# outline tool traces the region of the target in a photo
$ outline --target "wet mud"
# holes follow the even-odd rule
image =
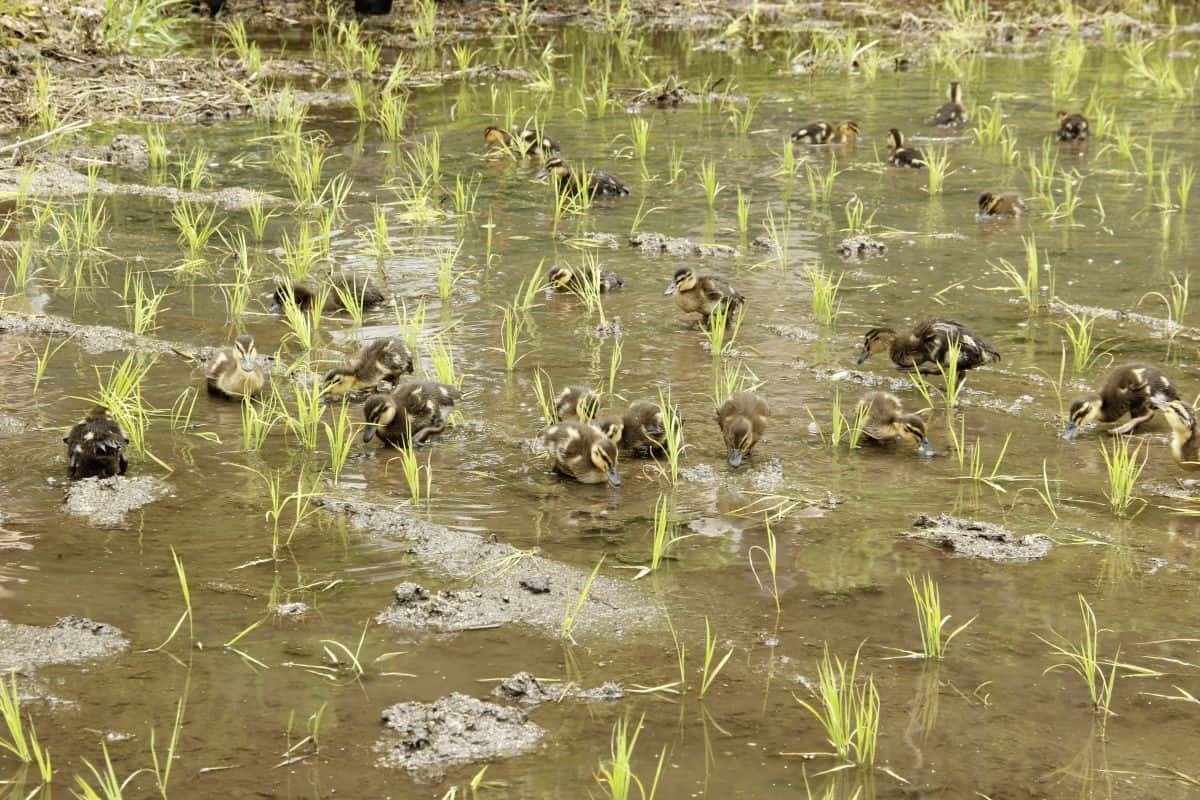
[[[740,254],[732,246],[717,244],[701,244],[686,238],[672,237],[656,233],[644,232],[633,235],[629,240],[631,245],[647,255],[665,255],[675,257],[696,257],[735,258]]]
[[[991,523],[957,518],[944,514],[933,517],[922,514],[904,534],[908,538],[931,543],[955,555],[999,562],[1026,562],[1040,559],[1048,555],[1052,547],[1051,539],[1039,534],[1019,535]]]
[[[88,524],[97,527],[112,527],[122,525],[129,514],[171,493],[172,489],[169,485],[151,476],[139,476],[133,477],[115,476],[110,478],[89,478],[73,482],[68,486],[65,507],[66,511],[73,516],[84,518]]]
[[[129,644],[121,631],[113,626],[79,617],[66,617],[47,627],[21,624],[0,620],[0,673],[14,670],[29,672],[43,665],[73,663],[112,656],[127,648]]]
[[[505,701],[518,703],[524,707],[531,708],[546,703],[557,703],[567,699],[589,702],[614,702],[625,698],[625,692],[617,682],[607,682],[591,689],[584,689],[573,682],[559,683],[555,682],[547,683],[540,680],[529,672],[519,672],[505,679],[493,690],[492,695]]]

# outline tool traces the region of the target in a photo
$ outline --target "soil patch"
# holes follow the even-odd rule
[[[172,487],[149,475],[130,478],[117,476],[109,478],[89,478],[71,483],[67,491],[66,510],[72,515],[86,517],[89,524],[99,527],[109,527],[122,524],[127,514],[140,508],[169,493]]]
[[[678,257],[707,257],[734,258],[739,252],[731,246],[716,244],[700,244],[686,238],[671,237],[656,233],[643,232],[632,236],[629,241],[631,246],[637,247],[642,253],[653,255],[668,255]]]
[[[146,353],[158,353],[175,352],[176,348],[169,343],[151,337],[139,336],[128,331],[109,326],[97,325],[84,325],[65,318],[51,315],[31,315],[15,313],[0,313],[0,334],[13,334],[29,336],[71,337],[79,348],[88,353],[98,353],[116,350],[129,350]]]
[[[931,542],[957,555],[999,561],[1013,561],[1020,562],[1041,559],[1049,553],[1052,545],[1051,540],[1044,536],[1036,534],[1019,536],[1005,529],[990,523],[956,518],[943,514],[933,517],[923,514],[915,520],[911,530],[905,533],[906,537]]]
[[[566,699],[573,699],[591,702],[614,702],[624,698],[625,694],[623,688],[615,682],[607,682],[595,688],[586,690],[572,682],[544,684],[529,672],[519,672],[501,682],[492,692],[493,696],[530,708],[547,702],[556,703]]]
[[[0,620],[0,673],[15,670],[27,672],[41,665],[68,663],[111,656],[127,648],[129,644],[120,630],[112,626],[76,616],[59,619],[53,626],[46,627],[20,624]]]
[[[881,256],[887,252],[887,246],[882,242],[867,235],[858,235],[844,239],[840,242],[837,248],[839,255],[846,259],[858,260],[865,258]]]

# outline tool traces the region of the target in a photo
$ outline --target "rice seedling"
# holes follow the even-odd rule
[[[758,545],[751,546],[748,551],[748,559],[753,574],[760,591],[765,590],[760,576],[755,565],[754,554],[759,551],[766,560],[771,580],[770,592],[774,600],[777,614],[781,612],[780,595],[777,578],[778,555],[776,538],[771,527],[769,515],[764,515],[764,522],[766,546]]]
[[[187,43],[188,39],[184,31],[185,19],[177,15],[179,0],[105,0],[98,30],[99,39],[104,48],[112,52],[130,52],[150,54],[163,54],[173,52]]]
[[[428,497],[431,493],[432,480],[431,453],[427,456],[425,464],[421,464],[416,448],[411,435],[411,422],[406,422],[407,434],[402,446],[398,448],[399,454],[396,458],[400,461],[402,473],[409,491],[410,502],[414,505],[418,504],[423,496]],[[424,474],[424,487],[422,483],[422,474]]]
[[[633,580],[639,579],[659,570],[668,556],[668,553],[678,542],[699,534],[678,535],[678,525],[673,520],[673,500],[666,494],[660,494],[656,502],[653,519],[650,559],[648,563],[640,568]]]
[[[202,146],[198,145],[179,157],[176,163],[177,172],[175,179],[177,187],[183,190],[198,191],[211,183],[211,176],[208,170],[211,157],[208,151]]]
[[[495,349],[502,353],[504,357],[506,372],[512,372],[518,362],[528,354],[517,355],[517,351],[521,342],[521,335],[524,328],[524,316],[511,305],[506,305],[501,307],[503,315],[500,327],[500,346]]]
[[[350,97],[350,105],[354,110],[356,118],[361,125],[375,118],[374,105],[374,85],[363,80],[352,80],[347,82],[347,90]]]
[[[384,137],[389,141],[394,142],[399,141],[403,136],[405,121],[409,99],[409,92],[401,90],[389,90],[385,89],[378,98],[376,106],[376,120]]]
[[[249,200],[246,207],[250,222],[250,229],[256,242],[262,242],[265,237],[266,227],[270,219],[278,215],[278,211],[268,211],[264,209],[262,194],[254,193]]]
[[[1112,697],[1115,686],[1120,652],[1119,647],[1111,662],[1111,668],[1107,676],[1101,667],[1102,660],[1099,651],[1099,633],[1110,631],[1099,627],[1095,612],[1081,593],[1078,597],[1081,617],[1081,638],[1077,641],[1072,641],[1050,629],[1057,641],[1050,641],[1038,634],[1034,636],[1051,648],[1051,654],[1066,660],[1052,664],[1042,674],[1061,669],[1065,669],[1079,676],[1087,688],[1093,708],[1106,721],[1110,713]]]
[[[702,330],[709,344],[710,351],[714,360],[731,353],[744,318],[745,306],[740,306],[733,310],[727,303],[720,303],[710,314],[706,324]]]
[[[184,717],[186,702],[187,688],[185,688],[184,694],[179,698],[170,738],[165,752],[160,762],[156,741],[156,734],[153,725],[150,726],[150,751],[152,759],[152,771],[155,777],[155,782],[162,800],[168,800],[168,789],[172,767],[177,757],[177,753]],[[190,679],[184,686],[190,687]]]
[[[244,71],[254,78],[261,71],[263,59],[261,49],[257,43],[250,40],[244,22],[240,17],[223,23],[222,30],[230,49],[241,64]]]
[[[30,93],[28,101],[29,116],[36,121],[36,127],[42,134],[55,130],[61,123],[53,96],[53,79],[50,72],[40,57],[35,60],[33,81],[30,86]]]
[[[779,166],[772,175],[790,178],[794,176],[798,167],[798,163],[795,154],[795,144],[790,138],[784,141],[783,148],[780,154],[780,161]],[[815,185],[810,175],[810,193]],[[808,167],[807,161],[805,162],[806,170]]]
[[[334,293],[345,310],[351,317],[354,328],[361,328],[364,323],[365,309],[365,298],[368,287],[366,280],[357,283],[349,282],[333,282],[332,287]]]
[[[581,588],[577,598],[564,609],[564,614],[560,630],[560,638],[575,644],[576,642],[573,636],[573,631],[579,620],[579,616],[597,577],[600,569],[606,558],[602,555]]]
[[[737,212],[738,228],[740,235],[743,240],[747,238],[748,234],[750,209],[751,209],[751,196],[743,192],[741,185],[736,188],[737,194]]]
[[[105,407],[125,432],[133,453],[147,456],[166,467],[145,449],[145,433],[148,427],[150,409],[145,402],[142,393],[142,385],[156,359],[137,353],[130,353],[119,363],[109,367],[106,375],[102,375],[100,368],[95,368],[98,386],[96,395],[84,399],[96,405]]]
[[[635,117],[631,123],[630,138],[635,156],[638,161],[643,179],[648,180],[650,177],[646,163],[650,128],[650,121],[643,117]]]
[[[1128,437],[1115,437],[1111,449],[1101,441],[1101,453],[1105,463],[1108,489],[1104,492],[1110,509],[1115,515],[1122,517],[1131,516],[1131,512],[1136,506],[1132,516],[1136,516],[1146,505],[1146,501],[1135,494],[1137,482],[1148,460],[1148,454],[1142,455],[1142,443],[1138,443],[1136,447],[1132,447]]]
[[[938,370],[944,381],[944,399],[948,417],[952,418],[954,411],[957,407],[960,393],[965,383],[965,375],[960,374],[959,362],[961,351],[961,343],[956,339],[949,343],[946,355],[947,367],[938,362]]]
[[[155,652],[162,651],[175,637],[181,629],[184,622],[188,623],[189,642],[195,644],[194,629],[194,623],[192,605],[185,567],[182,560],[178,555],[173,546],[170,547],[171,554],[177,578],[180,584],[182,597],[184,601],[184,609],[173,628],[164,641],[156,647],[145,652]]]
[[[460,240],[456,247],[452,249],[446,248],[440,249],[434,254],[437,261],[437,281],[440,297],[443,303],[447,303],[453,292],[455,287],[466,274],[461,271],[457,271],[455,263],[464,243]]]
[[[35,251],[38,246],[37,240],[31,236],[24,236],[21,240],[15,263],[9,267],[10,279],[9,288],[21,292],[26,291],[32,278],[42,271],[41,266],[35,262]]]
[[[437,9],[436,0],[414,0],[411,15],[409,19],[410,30],[416,43],[419,47],[430,47],[436,42],[437,34]]]
[[[977,617],[973,617],[947,634],[944,632],[951,616],[942,614],[940,599],[940,591],[936,582],[928,575],[923,576],[919,582],[910,575],[905,577],[913,596],[923,648],[920,652],[906,651],[912,656],[939,661],[944,659],[945,653],[953,639],[973,622]]]
[[[1157,42],[1152,40],[1143,42],[1133,41],[1122,43],[1118,48],[1126,67],[1125,76],[1150,88],[1161,97],[1184,99],[1189,95],[1189,89],[1177,75],[1174,60],[1168,54],[1160,53],[1157,58],[1148,58],[1157,46]]]
[[[712,633],[707,615],[705,621],[705,630],[706,636],[704,656],[701,674],[701,683],[699,693],[701,699],[705,696],[717,677],[726,665],[735,650],[731,647],[719,661],[715,660],[717,644],[717,639]]]
[[[698,173],[700,184],[704,191],[708,204],[709,209],[713,210],[715,207],[716,196],[726,188],[718,182],[715,161],[710,161],[706,159],[701,162]]]
[[[329,158],[326,152],[328,134],[321,133],[274,139],[278,144],[274,152],[274,163],[277,170],[288,182],[295,203],[302,207],[310,207],[316,205],[322,187],[321,174]]]
[[[1005,126],[1003,130],[999,141],[1000,151],[1000,159],[1002,164],[1010,166],[1016,166],[1020,161],[1021,157],[1021,153],[1017,148],[1017,138],[1011,127]]]
[[[291,432],[299,444],[309,451],[316,451],[320,440],[322,415],[324,410],[322,389],[319,381],[313,380],[303,385],[296,383],[292,384],[293,399],[295,403],[294,415],[284,407],[286,429]]]
[[[301,309],[290,291],[284,291],[280,305],[288,331],[283,338],[282,343],[294,341],[305,355],[311,352],[318,346],[322,316],[318,313],[309,313]],[[329,286],[323,285],[317,289],[314,301],[314,308],[323,308],[330,291]]]
[[[830,431],[828,439],[810,409],[808,412],[814,428],[824,444],[835,449],[844,442],[850,450],[857,449],[861,441],[868,413],[867,407],[856,404],[853,416],[847,415],[839,387],[835,392],[830,414]]]
[[[994,264],[989,262],[990,266],[1009,281],[1010,285],[1022,298],[1029,314],[1036,314],[1044,308],[1046,302],[1043,298],[1040,277],[1043,268],[1039,260],[1035,233],[1027,237],[1022,237],[1025,253],[1025,266],[1024,273],[1004,258]],[[1054,294],[1053,272],[1048,264],[1045,268],[1050,281],[1048,297],[1052,298]],[[996,287],[1006,291],[1010,287]]]
[[[158,314],[164,310],[161,306],[162,302],[171,292],[166,288],[155,292],[152,277],[146,272],[131,273],[127,271],[125,275],[126,283],[124,295],[127,302],[126,308],[132,330],[136,335],[144,335],[157,329],[156,320]],[[132,292],[132,298],[128,297]]]
[[[1097,318],[1085,312],[1078,314],[1069,309],[1065,309],[1072,322],[1065,323],[1055,323],[1066,335],[1071,352],[1071,362],[1074,373],[1078,375],[1089,369],[1109,352],[1104,346],[1111,340],[1095,340],[1094,327]]]
[[[339,405],[332,425],[327,421],[323,422],[323,428],[330,455],[330,471],[334,485],[338,483],[341,473],[351,452],[358,426],[351,421],[349,413],[349,402],[344,399]]]
[[[543,420],[547,426],[556,424],[559,420],[555,400],[556,395],[552,381],[547,373],[539,366],[534,375],[534,381],[533,388],[535,397],[542,415]]]
[[[1013,478],[999,473],[1011,441],[1011,434],[1007,435],[1004,443],[990,471],[986,475],[984,471],[982,445],[977,437],[970,447],[970,458],[967,457],[968,447],[965,432],[965,420],[960,419],[957,429],[953,424],[947,425],[951,440],[952,450],[955,455],[959,471],[959,479],[985,485],[1000,493],[1005,493],[1003,483]]]
[[[851,235],[864,234],[868,232],[871,227],[876,212],[873,210],[868,216],[865,212],[865,207],[860,198],[855,194],[846,202],[845,211],[847,226],[843,230]]]
[[[1180,167],[1178,175],[1178,180],[1175,191],[1178,207],[1181,213],[1186,213],[1188,209],[1189,196],[1197,175],[1197,170],[1194,164],[1188,163]]]
[[[684,174],[683,162],[684,152],[684,148],[678,148],[672,143],[670,150],[668,162],[669,185],[678,183]]]
[[[185,250],[189,260],[198,259],[203,249],[207,246],[213,235],[219,231],[223,223],[215,221],[215,207],[203,207],[188,201],[182,201],[174,204],[172,208],[172,219],[178,231],[177,241]]]
[[[750,132],[755,112],[758,106],[762,102],[760,98],[759,100],[749,103],[744,109],[737,105],[731,103],[727,107],[728,115],[727,120],[737,135],[745,136]]]
[[[825,325],[832,325],[835,321],[840,312],[841,302],[838,297],[844,273],[839,274],[836,280],[819,265],[810,263],[803,268],[810,284],[812,295],[812,309],[814,317],[821,323]]]
[[[970,130],[979,144],[986,146],[998,144],[1007,126],[1003,123],[1004,115],[1001,105],[998,101],[994,106],[979,106],[975,112],[975,124]]]
[[[74,335],[64,338],[57,346],[53,346],[53,338],[48,339],[43,350],[40,354],[35,350],[30,347],[31,352],[34,356],[36,361],[35,365],[34,380],[32,390],[32,394],[36,396],[41,382],[43,379],[50,360],[60,350],[71,341]]]
[[[768,205],[765,218],[762,224],[771,246],[770,250],[774,255],[774,264],[780,268],[786,269],[789,265],[789,257],[792,219],[790,209],[786,209],[783,220],[777,222],[772,207]]]
[[[124,790],[132,780],[144,770],[134,771],[122,781],[117,776],[108,751],[106,742],[102,739],[101,744],[104,758],[103,771],[85,758],[81,759],[96,782],[96,788],[86,777],[77,774],[74,777],[77,790],[72,790],[74,795],[81,800],[124,800]]]
[[[811,199],[814,206],[828,206],[830,201],[836,178],[842,173],[837,168],[837,158],[832,156],[828,169],[822,172],[806,162],[805,168]]]
[[[610,760],[601,763],[594,777],[601,788],[601,797],[607,800],[632,800],[635,785],[641,800],[652,800],[655,796],[665,760],[666,748],[661,751],[653,780],[648,792],[643,782],[634,772],[632,761],[638,738],[643,729],[644,715],[639,720],[631,735],[629,731],[629,719],[623,717],[615,723],[610,742]]]
[[[481,175],[475,175],[465,180],[461,174],[456,174],[455,179],[455,187],[451,195],[454,205],[455,213],[460,216],[468,215],[474,212],[482,180]]]
[[[452,348],[448,339],[442,334],[437,334],[432,340],[429,350],[429,355],[437,381],[457,388],[461,386],[463,377],[457,373]]]
[[[1062,220],[1073,221],[1075,212],[1082,201],[1080,194],[1083,178],[1077,173],[1073,174],[1065,171],[1059,171],[1058,180],[1063,198],[1061,202],[1050,202],[1050,208],[1046,211],[1047,218],[1053,221]]]
[[[663,425],[664,433],[661,447],[666,466],[658,465],[660,471],[668,480],[672,486],[677,485],[679,478],[679,463],[686,446],[683,435],[683,423],[676,405],[672,402],[670,387],[665,390],[661,388],[658,391],[658,406]]]
[[[826,644],[818,670],[816,706],[796,696],[797,702],[813,715],[824,730],[837,758],[856,765],[869,766],[874,763],[879,720],[879,697],[871,675],[860,688],[857,678],[861,645],[848,665],[837,657],[831,658]]]
[[[607,393],[610,396],[616,396],[615,391],[615,381],[619,371],[622,359],[623,351],[622,337],[614,335],[612,338],[612,347],[610,351],[610,356],[608,370]]]
[[[306,468],[302,466],[296,477],[296,490],[285,496],[283,485],[284,472],[280,471],[272,471],[269,475],[245,465],[239,464],[229,464],[258,476],[264,483],[270,506],[264,517],[272,523],[271,559],[278,559],[281,549],[289,546],[301,525],[317,511],[312,502],[317,495],[317,489],[322,479],[322,473],[318,472],[311,480],[307,480]],[[292,509],[292,524],[287,533],[286,538],[282,537],[282,520],[290,505]]]
[[[1185,272],[1181,279],[1177,273],[1171,272],[1169,276],[1167,294],[1157,291],[1147,292],[1138,301],[1139,305],[1148,298],[1156,298],[1163,303],[1168,319],[1168,334],[1173,338],[1182,325],[1187,308],[1190,292],[1190,273]]]
[[[426,179],[434,185],[440,185],[442,162],[441,157],[440,134],[435,130],[432,135],[424,137],[420,142],[415,142],[411,150],[407,152],[407,157],[416,175]]]
[[[47,784],[51,782],[53,773],[50,753],[40,744],[32,718],[27,715],[28,729],[22,714],[20,695],[16,684],[16,670],[9,672],[9,679],[7,683],[0,678],[0,718],[3,718],[8,734],[7,738],[0,736],[0,750],[5,750],[25,764],[36,763],[42,783]]]
[[[1086,45],[1079,39],[1072,37],[1064,37],[1055,41],[1050,57],[1055,68],[1050,70],[1052,95],[1055,101],[1069,98],[1076,89],[1079,77],[1086,55]]]
[[[278,395],[272,393],[267,401],[260,402],[248,397],[243,398],[241,406],[242,440],[242,449],[247,452],[260,450],[271,432],[282,417]]]
[[[925,150],[925,162],[928,178],[927,192],[931,195],[940,195],[943,191],[945,178],[955,172],[949,169],[949,151],[947,147],[936,148],[929,148]]]

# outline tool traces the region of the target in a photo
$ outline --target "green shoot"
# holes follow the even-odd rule
[[[705,629],[706,637],[704,659],[701,676],[701,684],[698,697],[703,698],[734,652],[734,648],[730,648],[728,652],[718,661],[714,661],[717,645],[717,639],[712,633],[707,615],[705,621]]]
[[[922,643],[922,650],[914,655],[933,660],[942,660],[951,641],[977,618],[973,617],[944,636],[945,628],[950,619],[949,615],[942,616],[940,601],[940,591],[937,584],[929,575],[925,575],[919,582],[910,575],[905,578],[912,593],[917,613],[918,622]]]
[[[1101,452],[1105,463],[1108,488],[1105,494],[1111,511],[1119,517],[1129,516],[1131,509],[1138,505],[1134,517],[1146,506],[1145,500],[1135,494],[1137,482],[1148,460],[1148,455],[1142,455],[1142,443],[1132,448],[1128,437],[1118,437],[1113,441],[1111,450],[1102,441]]]
[[[579,594],[573,604],[568,605],[565,610],[560,630],[560,638],[575,643],[573,631],[583,607],[586,602],[599,571],[605,560],[603,554],[582,586]]]
[[[1079,641],[1072,641],[1052,630],[1057,641],[1053,642],[1035,633],[1036,638],[1050,646],[1052,655],[1066,659],[1049,666],[1042,674],[1063,668],[1078,675],[1087,687],[1090,700],[1095,711],[1106,720],[1111,711],[1111,702],[1117,676],[1117,668],[1119,660],[1119,647],[1111,662],[1111,669],[1107,676],[1101,667],[1101,658],[1099,652],[1099,634],[1108,630],[1099,628],[1095,613],[1081,593],[1078,598],[1083,632]]]
[[[873,765],[879,724],[879,698],[872,676],[861,687],[856,684],[861,646],[849,664],[836,657],[831,659],[827,644],[823,649],[822,661],[818,665],[817,701],[820,708],[796,697],[798,703],[813,715],[824,730],[836,756],[846,762],[866,766]]]

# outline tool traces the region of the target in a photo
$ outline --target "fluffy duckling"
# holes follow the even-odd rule
[[[901,401],[895,396],[886,392],[870,392],[862,397],[858,405],[857,414],[863,418],[863,434],[870,440],[881,445],[901,443],[911,446],[922,456],[932,456],[934,451],[927,438],[925,422],[918,414],[905,414]]]
[[[658,404],[650,401],[641,400],[633,402],[622,416],[607,416],[595,421],[594,425],[617,444],[619,448],[628,450],[639,456],[650,456],[663,451],[663,442],[666,432],[661,410]]]
[[[557,265],[548,272],[548,280],[551,287],[557,291],[582,294],[587,287],[589,279],[584,277],[584,273],[578,273],[569,266]],[[599,268],[594,276],[599,292],[604,293],[614,291],[623,287],[624,283],[620,276],[613,270],[605,268]]]
[[[828,142],[832,144],[843,144],[856,142],[860,135],[860,128],[858,122],[849,120],[837,124],[828,138]]]
[[[351,274],[333,276],[330,280],[330,286],[323,303],[321,312],[336,312],[346,309],[346,300],[352,297],[357,299],[365,310],[381,305],[385,299],[382,293],[369,278]],[[311,311],[321,295],[321,290],[306,284],[284,280],[280,282],[273,294],[273,302],[269,309],[272,314],[281,312],[286,300],[290,296],[301,311]]]
[[[791,134],[791,140],[796,143],[814,145],[827,143],[833,131],[833,126],[829,123],[822,120],[804,125]]]
[[[97,406],[89,411],[83,419],[73,426],[63,441],[67,446],[67,455],[70,480],[78,480],[91,477],[105,478],[126,474],[128,463],[123,449],[129,440],[119,424],[110,417],[107,409]]]
[[[373,394],[364,402],[363,413],[367,425],[362,437],[364,444],[376,437],[389,446],[400,448],[411,438],[412,444],[420,444],[446,429],[446,409],[452,408],[457,400],[461,399],[461,391],[455,387],[431,381],[411,381],[400,385],[392,394]]]
[[[873,328],[866,333],[857,363],[862,365],[873,353],[887,351],[894,364],[903,369],[915,369],[928,374],[938,374],[937,366],[947,370],[950,366],[949,357],[952,344],[957,343],[959,351],[957,369],[963,371],[999,361],[1001,355],[989,342],[971,332],[965,325],[949,320],[931,319],[916,323],[911,332],[899,333],[887,327]],[[921,367],[927,362],[936,365],[932,368]]]
[[[579,421],[586,422],[594,419],[599,407],[599,397],[597,393],[588,387],[580,386],[569,386],[562,390],[555,398],[555,408],[559,421]]]
[[[1075,438],[1082,427],[1092,422],[1110,423],[1115,422],[1127,414],[1131,417],[1130,421],[1109,431],[1112,436],[1131,433],[1155,415],[1155,405],[1151,399],[1158,397],[1168,401],[1179,400],[1178,392],[1167,376],[1160,369],[1147,364],[1133,363],[1116,367],[1109,375],[1099,395],[1077,399],[1071,404],[1063,437],[1069,441]]]
[[[977,215],[981,218],[1016,217],[1022,215],[1026,209],[1025,203],[1017,192],[1003,192],[997,193],[985,192],[980,195],[978,202],[979,211]]]
[[[968,120],[968,113],[962,103],[962,90],[959,82],[955,81],[949,84],[948,93],[948,101],[937,109],[930,119],[931,123],[940,127],[958,127],[966,124]]]
[[[591,197],[599,196],[623,196],[631,194],[629,187],[614,176],[599,170],[591,171],[581,175],[573,170],[560,157],[555,157],[546,163],[545,167],[537,176],[539,180],[549,176],[553,182],[558,194],[574,198],[586,193]]]
[[[1058,128],[1056,134],[1058,141],[1086,141],[1089,135],[1089,123],[1084,115],[1077,113],[1070,113],[1061,110],[1057,112]]]
[[[744,297],[739,293],[724,279],[709,275],[699,276],[691,267],[682,267],[675,272],[671,283],[663,294],[675,296],[676,305],[686,313],[700,313],[703,325],[707,328],[711,316],[719,307],[724,306],[726,310],[727,325],[733,323],[744,304]]]
[[[323,390],[334,397],[357,391],[371,391],[376,389],[382,381],[387,381],[394,386],[398,385],[401,375],[413,373],[413,357],[404,341],[398,337],[390,337],[376,340],[362,348],[356,356],[339,366],[329,370],[323,377]]]
[[[1200,469],[1200,430],[1197,425],[1195,409],[1185,401],[1158,396],[1153,396],[1150,402],[1162,412],[1172,431],[1172,438],[1170,442],[1170,449],[1175,462],[1186,469]]]
[[[612,487],[620,486],[622,482],[616,468],[618,457],[617,445],[607,436],[595,427],[575,421],[564,421],[548,427],[541,435],[541,441],[556,471],[585,484],[595,484],[607,481]]]
[[[206,368],[205,373],[207,387],[210,393],[230,398],[255,397],[261,392],[266,382],[266,376],[263,368],[257,361],[257,353],[252,336],[245,334],[236,337],[233,346],[220,349]]]
[[[486,148],[507,150],[513,153],[528,156],[547,154],[555,152],[559,149],[558,143],[548,137],[543,136],[539,137],[538,132],[527,128],[516,134],[493,126],[489,126],[484,129],[483,136]]]
[[[769,414],[769,407],[763,399],[753,392],[739,392],[729,396],[717,411],[717,421],[722,433],[724,442],[729,452],[728,460],[731,467],[736,468],[741,465],[743,458],[750,455],[754,447],[765,431]]]
[[[888,163],[896,167],[911,168],[921,168],[925,166],[925,159],[923,153],[918,149],[905,146],[903,134],[897,128],[891,128],[888,133],[889,149]]]

